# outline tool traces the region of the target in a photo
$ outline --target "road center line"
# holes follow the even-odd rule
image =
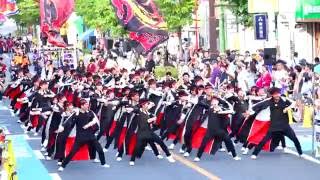
[[[206,170],[193,162],[192,162],[181,156],[171,152],[174,158],[175,159],[177,160],[186,166],[194,170],[208,178],[208,179],[213,180],[219,180],[221,179],[217,176]]]
[[[171,155],[175,158],[174,159],[178,161],[184,165],[196,171],[202,175],[206,177],[211,180],[222,180],[219,177],[206,170],[193,162],[181,156],[170,151]],[[163,152],[160,146],[158,145],[156,145],[158,150],[162,152],[163,154]]]

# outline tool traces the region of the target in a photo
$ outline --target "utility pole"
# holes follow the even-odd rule
[[[210,52],[211,54],[216,52],[217,50],[217,20],[215,16],[215,0],[209,0],[209,36]]]
[[[198,0],[195,0],[195,28],[196,42],[195,49],[198,50],[199,48],[199,29],[198,24],[199,20],[198,15],[199,4]]]
[[[220,48],[220,52],[224,52],[226,49],[226,41],[225,24],[225,15],[224,10],[225,8],[223,4],[221,4],[220,7],[220,11],[221,15],[220,13],[219,26],[219,40]]]

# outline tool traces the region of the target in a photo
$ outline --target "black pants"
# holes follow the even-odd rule
[[[68,163],[70,162],[74,155],[78,152],[81,147],[87,144],[90,146],[91,146],[98,152],[100,161],[101,161],[101,165],[103,165],[107,162],[105,162],[105,158],[103,150],[101,146],[97,140],[95,139],[91,140],[85,141],[80,141],[76,140],[70,152],[67,156],[62,163],[62,167],[65,168]]]
[[[215,154],[221,146],[223,140],[225,143],[226,147],[229,152],[231,152],[233,157],[236,157],[237,155],[233,144],[231,139],[227,133],[222,132],[214,135],[207,133],[202,141],[202,142],[198,151],[197,156],[199,158],[201,158],[202,155],[208,142],[213,139],[214,139],[214,143],[211,152],[211,154]]]
[[[280,144],[281,141],[281,145],[284,149],[286,146],[285,138],[282,132],[276,132],[271,136],[273,136],[272,139],[270,151],[272,152],[276,149],[274,148],[277,148]]]
[[[158,156],[160,154],[154,142],[149,142],[149,144],[155,156]],[[124,153],[124,148],[122,145],[119,149],[118,147],[118,153],[117,157],[122,157]],[[141,149],[141,154],[138,156],[141,156],[144,150],[145,149]],[[144,144],[143,146],[144,148],[146,144]]]
[[[256,147],[253,153],[253,155],[255,155],[257,156],[262,149],[263,147],[271,138],[279,136],[279,134],[284,135],[282,136],[287,136],[289,139],[293,141],[297,150],[300,156],[303,153],[301,147],[299,140],[297,138],[295,133],[291,127],[290,126],[285,129],[281,131],[273,132],[268,132],[264,138],[262,140]]]
[[[99,141],[101,137],[106,133],[106,140],[108,139],[109,135],[109,131],[111,127],[112,123],[113,122],[110,122],[106,123],[101,123],[100,131],[99,132],[97,136],[97,138]]]
[[[156,149],[155,145],[154,148],[152,144],[157,143],[159,146],[160,144],[161,149],[165,152],[166,156],[170,156],[171,154],[168,149],[166,145],[164,143],[160,138],[159,136],[158,136],[154,133],[151,134],[153,135],[149,138],[138,138],[134,153],[133,154],[130,161],[135,161],[136,156],[144,150],[145,145],[149,143],[154,151]],[[158,150],[156,150],[157,154],[159,154]]]
[[[114,139],[114,137],[112,136],[108,136],[106,137],[107,141],[105,147],[107,150],[109,148],[111,144]]]
[[[235,117],[232,118],[231,127],[232,133],[231,131],[230,137],[236,137],[236,141],[238,141],[238,139],[239,139],[237,135],[245,119],[241,114],[237,114],[233,116]]]
[[[186,147],[186,151],[186,152],[190,153],[192,150],[192,133],[194,122],[190,122],[189,124],[187,121],[186,129],[185,133],[183,139],[184,137],[184,146],[183,144],[182,149],[184,149],[184,151]]]
[[[167,138],[168,139],[169,134],[173,133],[174,135],[175,133],[176,137],[173,141],[173,144],[176,145],[179,141],[179,137],[178,130],[180,125],[176,124],[174,125],[173,125],[169,128],[161,135],[161,139],[163,140]]]

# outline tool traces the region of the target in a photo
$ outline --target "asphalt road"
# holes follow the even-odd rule
[[[114,179],[118,180],[141,179],[152,179],[156,180],[161,179],[172,180],[183,179],[181,180],[206,179],[246,180],[267,180],[271,179],[280,180],[285,179],[298,180],[302,179],[313,180],[318,180],[320,176],[319,164],[298,157],[292,154],[285,154],[280,150],[273,153],[266,152],[262,152],[259,156],[257,160],[251,160],[249,155],[245,156],[240,154],[240,146],[237,146],[237,151],[243,159],[240,161],[234,161],[229,155],[224,152],[219,152],[214,156],[204,155],[200,163],[196,163],[192,162],[195,152],[193,152],[190,158],[185,158],[178,154],[179,146],[173,152],[177,162],[172,164],[165,159],[159,160],[153,155],[151,151],[146,151],[142,158],[137,160],[135,166],[129,166],[129,157],[124,157],[120,163],[115,160],[116,152],[112,150],[106,153],[107,163],[112,166],[109,168],[103,168],[98,164],[96,164],[91,161],[78,161],[70,163],[63,172],[58,172],[57,169],[56,161],[49,161],[45,160],[40,151],[40,137],[32,134],[25,135],[17,122],[17,117],[13,117],[8,109],[3,104],[8,102],[5,102],[0,105],[0,126],[4,127],[13,137],[21,136],[33,150],[28,152],[31,155],[40,163],[28,166],[18,163],[18,176],[20,171],[24,172],[34,168],[44,168],[46,172],[54,179],[71,180],[75,179],[80,180],[87,180]],[[44,180],[35,173],[18,179],[23,179]],[[305,134],[298,137],[301,139],[308,137]],[[309,146],[308,143],[302,143],[303,148]],[[22,148],[20,145],[13,148]],[[298,133],[302,132],[301,128]],[[307,130],[303,133],[309,132]]]

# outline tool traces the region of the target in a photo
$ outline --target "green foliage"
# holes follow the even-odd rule
[[[160,79],[165,76],[167,72],[171,72],[172,74],[172,78],[173,76],[176,80],[178,77],[178,73],[179,75],[178,69],[176,67],[166,66],[156,66],[154,72],[157,79]]]
[[[19,14],[12,16],[11,16],[16,22],[18,24],[22,26],[26,26],[35,25],[40,23],[40,16],[39,3],[34,0],[17,0],[17,5],[19,9]]]
[[[159,7],[161,12],[164,17],[166,22],[167,22],[169,30],[173,32],[179,32],[183,26],[184,26],[192,22],[192,12],[194,11],[195,5],[195,0],[155,0],[155,1]]]
[[[251,14],[249,14],[248,9],[248,0],[224,0],[222,1],[228,2],[230,6],[229,7],[233,14],[238,17],[238,22],[246,27],[249,27],[253,25],[253,18]]]
[[[110,0],[105,1],[97,0],[76,0],[76,5],[75,10],[77,14],[83,17],[85,24],[92,28],[96,28],[104,32],[108,31],[111,32],[111,35],[116,36],[121,36],[126,34],[126,32],[123,28],[119,23]]]
[[[114,9],[112,5],[110,0],[105,1],[97,0],[76,0],[76,10],[77,14],[83,17],[85,24],[92,28],[97,28],[103,31],[109,31],[114,36],[121,36],[127,33],[119,23],[115,14]],[[194,0],[177,0],[177,2],[170,0],[154,0],[159,5],[161,13],[163,14],[168,25],[169,30],[176,32],[180,30],[183,26],[191,22],[192,22],[192,11],[194,10],[195,2]]]

